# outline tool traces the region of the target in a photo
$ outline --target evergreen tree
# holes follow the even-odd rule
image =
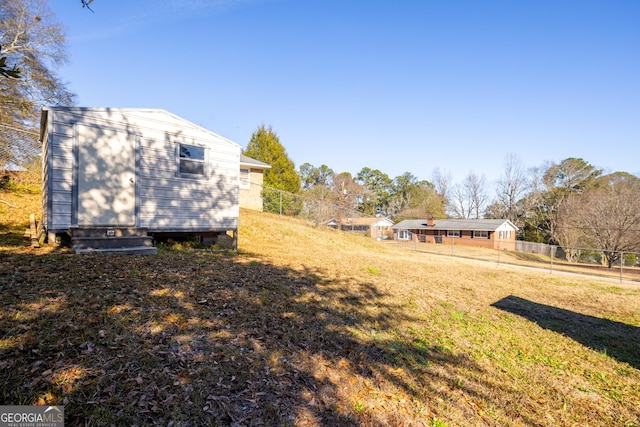
[[[364,186],[369,191],[364,195],[361,208],[364,213],[371,215],[388,215],[388,208],[393,191],[393,180],[386,174],[377,169],[373,170],[369,167],[365,167],[356,175],[356,180]]]
[[[299,175],[301,179],[303,190],[309,190],[317,186],[330,187],[332,183],[332,177],[336,174],[333,170],[324,164],[319,167],[315,167],[309,163],[303,163],[299,169]]]
[[[283,191],[288,193],[270,190],[265,188],[263,192],[264,204],[264,210],[272,212],[282,212],[293,213],[300,208],[299,204],[290,193],[296,194],[300,192],[301,182],[299,175],[296,171],[294,162],[289,158],[277,135],[270,126],[260,125],[253,134],[243,154],[268,164],[272,167],[264,172],[264,186]]]
[[[270,126],[261,125],[253,134],[243,154],[252,158],[269,164],[271,168],[266,170],[264,176],[264,185],[293,193],[299,193],[301,184],[299,175],[296,171],[294,162],[290,160],[286,152],[277,135]]]

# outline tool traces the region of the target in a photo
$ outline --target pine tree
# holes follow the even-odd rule
[[[264,172],[264,186],[290,193],[296,194],[300,192],[301,182],[294,163],[288,156],[277,135],[270,126],[261,125],[253,134],[243,154],[260,161],[268,164],[272,167]],[[299,208],[294,196],[276,191],[265,189],[263,193],[265,210],[272,212],[281,212],[285,211],[290,214],[295,213]]]

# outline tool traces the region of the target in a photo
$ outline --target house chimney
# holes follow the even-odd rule
[[[427,226],[435,226],[435,221],[433,217],[429,217],[427,220]]]

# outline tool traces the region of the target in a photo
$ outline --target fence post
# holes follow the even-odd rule
[[[624,257],[624,253],[622,250],[620,253],[620,283],[622,283],[623,279],[623,275]]]
[[[279,209],[280,207],[280,216],[282,216],[283,212],[283,192],[281,191],[279,191],[280,204]]]
[[[553,271],[553,261],[555,253],[556,246],[551,246],[550,249],[550,255],[551,253],[550,260],[550,272],[552,275]]]

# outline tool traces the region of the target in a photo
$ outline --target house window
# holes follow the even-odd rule
[[[181,174],[206,176],[205,152],[205,148],[183,144],[179,144],[179,173]]]
[[[474,230],[473,233],[473,238],[483,238],[488,239],[488,231],[484,231]]]
[[[410,234],[409,230],[399,230],[398,233],[398,240],[410,240],[411,236],[410,238],[411,232]]]
[[[250,188],[250,171],[249,169],[241,168],[240,171],[240,187],[243,188]]]
[[[511,237],[511,230],[506,230],[508,231],[500,231],[499,234],[499,238],[502,239],[510,239]]]
[[[449,237],[460,237],[460,230],[447,230],[446,232],[446,236]]]

